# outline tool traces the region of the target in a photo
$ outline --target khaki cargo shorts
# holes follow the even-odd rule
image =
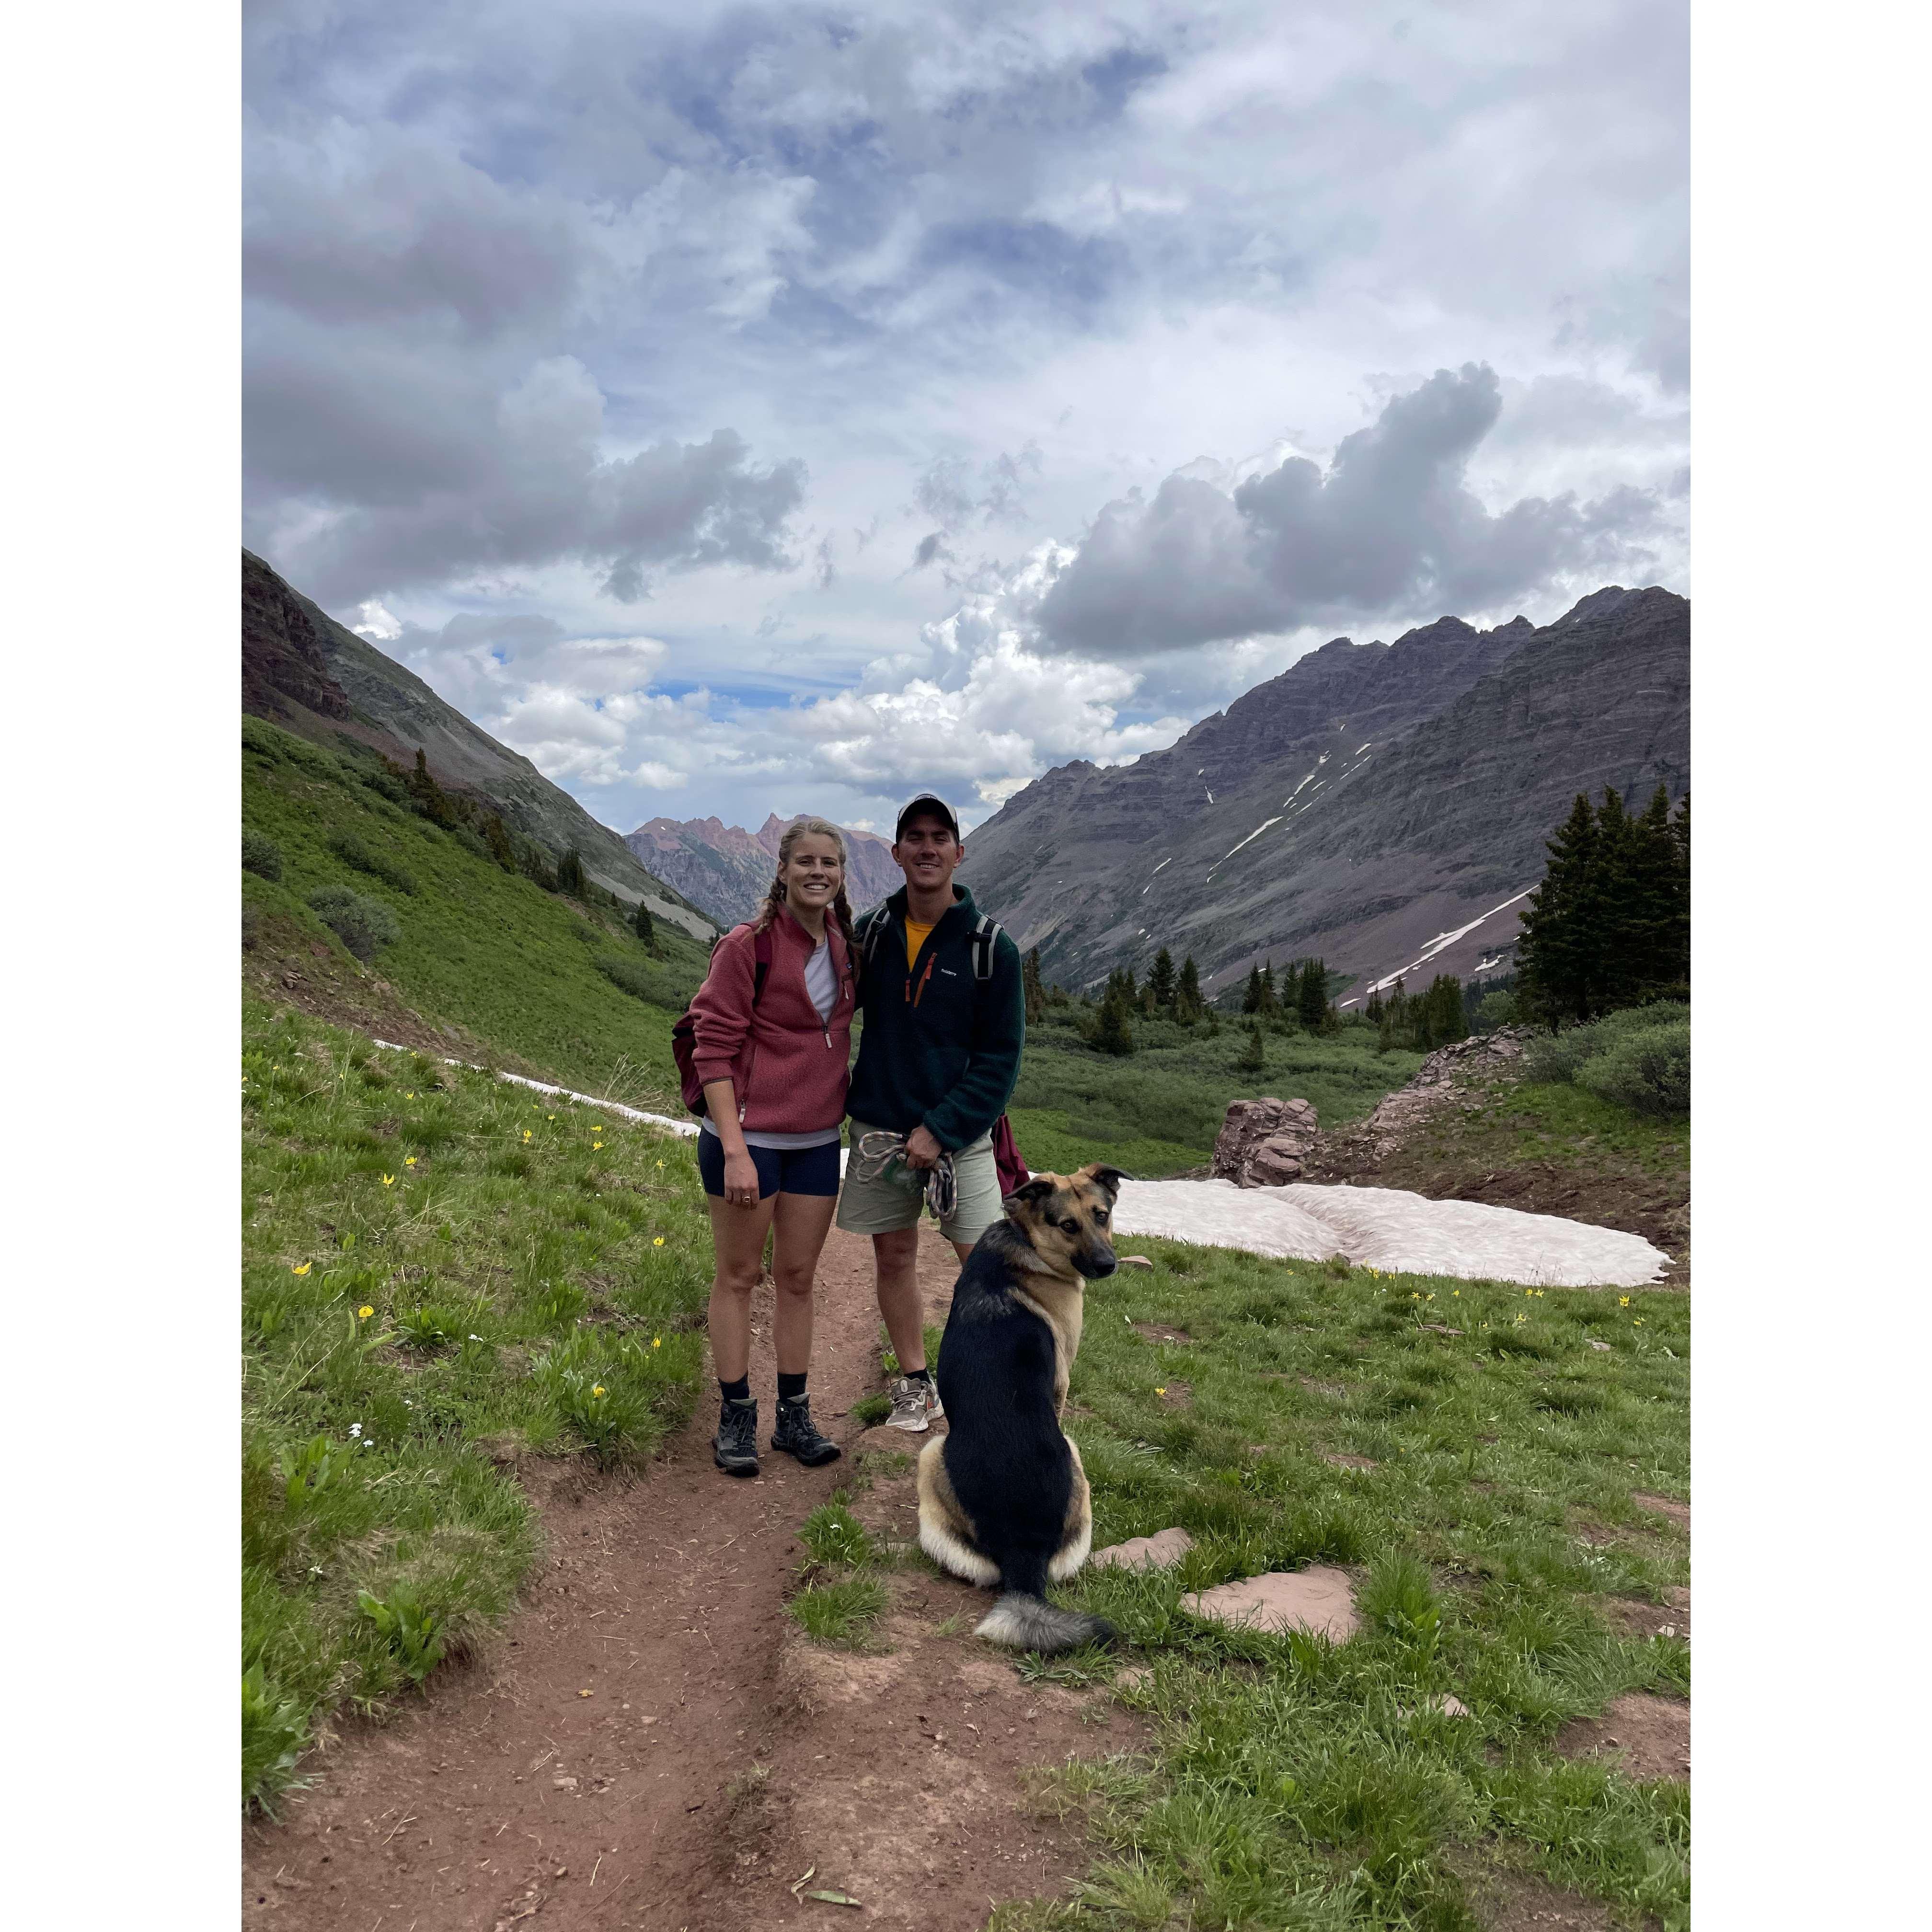
[[[884,1174],[869,1180],[861,1180],[856,1162],[848,1157],[836,1212],[836,1225],[848,1232],[868,1236],[915,1227],[924,1211],[922,1185],[899,1163],[893,1163]],[[940,1225],[940,1232],[950,1241],[970,1246],[1002,1215],[1002,1197],[990,1132],[952,1155],[957,1188],[953,1215]],[[850,1143],[855,1148],[863,1135],[877,1130],[854,1118],[850,1126]]]

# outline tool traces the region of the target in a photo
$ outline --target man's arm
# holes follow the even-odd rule
[[[966,1073],[944,1099],[928,1112],[922,1124],[944,1149],[957,1150],[987,1134],[1006,1108],[1017,1080],[1024,1041],[1024,1002],[1021,958],[1016,944],[1003,929],[996,941],[992,977],[976,991],[970,1060]]]

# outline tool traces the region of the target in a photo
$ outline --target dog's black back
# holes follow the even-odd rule
[[[1049,1560],[1062,1544],[1073,1494],[1073,1464],[1058,1418],[1054,1396],[1056,1342],[1048,1322],[1017,1298],[1006,1245],[1024,1238],[998,1222],[972,1250],[956,1286],[940,1353],[936,1377],[950,1430],[943,1449],[945,1470],[986,1556],[1000,1567],[1002,1588],[1043,1597]]]

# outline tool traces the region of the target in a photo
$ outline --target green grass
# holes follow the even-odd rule
[[[1509,1148],[1518,1157],[1547,1159],[1568,1164],[1593,1160],[1606,1154],[1646,1172],[1661,1174],[1682,1169],[1688,1162],[1688,1123],[1646,1118],[1573,1084],[1527,1083],[1503,1090],[1486,1111],[1513,1138]]]
[[[1246,1047],[1246,1026],[1224,1015],[1218,1036],[1202,1024],[1186,1029],[1164,1021],[1133,1020],[1137,1052],[1118,1059],[1086,1047],[1066,1009],[1053,1009],[1045,1022],[1030,1028],[1010,1112],[1016,1136],[1030,1168],[1066,1172],[1090,1160],[1106,1160],[1137,1178],[1153,1178],[1206,1165],[1230,1101],[1263,1094],[1309,1100],[1324,1129],[1358,1119],[1414,1073],[1424,1056],[1404,1050],[1377,1053],[1374,1028],[1347,1022],[1336,1034],[1268,1034],[1265,1070],[1257,1074],[1237,1064]]]
[[[619,1464],[642,1458],[686,1412],[703,1364],[700,1328],[710,1276],[709,1227],[689,1143],[415,1055],[375,1050],[352,1034],[245,1002],[243,1066],[243,1780],[244,1801],[268,1806],[298,1773],[301,1754],[340,1706],[378,1714],[506,1613],[538,1549],[536,1513],[518,1481],[500,1466],[530,1454]]]
[[[808,1552],[805,1586],[787,1603],[787,1612],[812,1641],[837,1648],[862,1651],[874,1647],[874,1628],[890,1604],[890,1589],[883,1576],[884,1554],[847,1507],[850,1492],[842,1489],[809,1515],[798,1534]]]
[[[1013,1924],[1473,1928],[1470,1882],[1486,1870],[1530,1870],[1677,1929],[1688,1924],[1688,1788],[1560,1756],[1551,1748],[1558,1727],[1628,1690],[1688,1695],[1688,1646],[1622,1635],[1606,1606],[1617,1596],[1652,1600],[1688,1578],[1688,1537],[1633,1504],[1633,1490],[1688,1496],[1688,1308],[1680,1295],[1522,1288],[1287,1263],[1149,1240],[1158,1270],[1093,1289],[1067,1415],[1093,1486],[1096,1546],[1180,1523],[1197,1546],[1173,1574],[1088,1571],[1064,1598],[1111,1618],[1152,1675],[1125,1694],[1152,1726],[1146,1756],[1058,1774],[1046,1795],[1085,1812],[1099,1853],[1084,1893]],[[1225,1631],[1186,1616],[1181,1594],[1232,1579],[1316,1562],[1351,1569],[1364,1628],[1348,1645]],[[1040,1672],[1072,1682],[1111,1666],[1084,1653]],[[1184,1328],[1191,1343],[1144,1341],[1133,1322]],[[1449,1692],[1472,1709],[1468,1719],[1436,1715],[1427,1700]],[[1192,1400],[1174,1407],[1154,1392],[1184,1380]],[[1331,1466],[1324,1453],[1372,1458],[1365,1472]]]
[[[242,872],[244,928],[253,936],[252,977],[272,996],[287,969],[355,999],[373,995],[376,981],[424,1018],[457,1026],[517,1069],[662,1111],[680,1112],[669,1029],[704,975],[707,950],[664,918],[656,921],[656,952],[647,952],[615,907],[580,907],[496,866],[472,834],[440,829],[364,782],[375,767],[250,718],[243,723],[244,830],[256,851],[268,840],[280,853],[280,877]],[[315,892],[344,886],[387,908],[400,934],[361,967],[307,903]]]

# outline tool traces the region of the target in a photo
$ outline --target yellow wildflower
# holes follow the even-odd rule
[[[313,1264],[311,1262],[305,1262],[301,1264],[292,1265],[291,1271],[298,1276],[306,1276],[310,1272]]]
[[[1620,1296],[1618,1299],[1618,1306],[1621,1308],[1627,1308],[1630,1305],[1631,1298],[1628,1294]]]
[[[381,1176],[382,1184],[387,1187],[393,1186],[395,1178],[392,1174],[386,1174]]]
[[[580,1689],[579,1695],[580,1698],[589,1698],[592,1694],[590,1689]]]
[[[1167,1391],[1165,1386],[1157,1386],[1154,1391],[1158,1396],[1164,1396]]]
[[[417,1156],[406,1156],[404,1164],[406,1168],[412,1168],[417,1162]]]
[[[603,1384],[594,1385],[592,1392],[593,1397],[602,1398],[606,1392]]]
[[[664,1238],[661,1236],[654,1238],[652,1244],[654,1247],[661,1248],[664,1245]]]
[[[602,1141],[593,1142],[592,1147],[592,1151],[601,1150],[604,1144]]]
[[[654,1349],[662,1348],[662,1337],[653,1337],[652,1346]]]
[[[358,1307],[357,1312],[358,1318],[366,1319],[372,1316],[374,1312],[372,1306],[365,1304]]]
[[[522,1138],[527,1142],[532,1138],[532,1130],[523,1130]]]

